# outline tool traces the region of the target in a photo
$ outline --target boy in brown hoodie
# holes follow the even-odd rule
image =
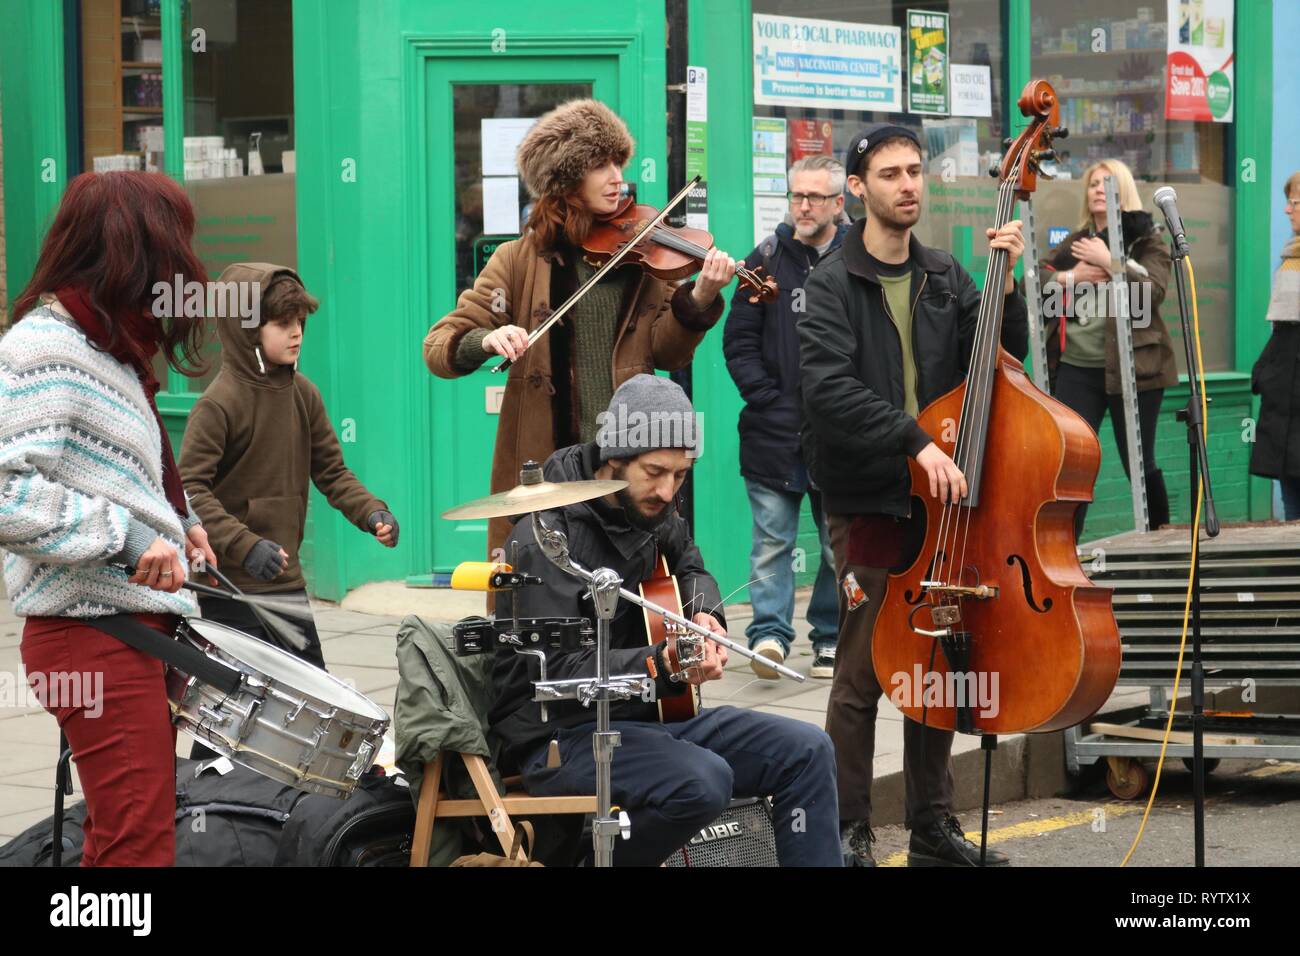
[[[220,283],[260,283],[260,321],[253,323],[235,316],[215,319],[222,348],[222,368],[195,405],[188,419],[179,466],[187,494],[208,533],[220,569],[240,590],[307,603],[306,583],[299,564],[310,478],[333,507],[389,548],[397,544],[398,524],[385,503],[371,494],[345,465],[341,449],[317,387],[296,369],[307,315],[319,306],[292,269],[267,263],[237,263],[223,270]],[[270,641],[247,605],[220,598],[200,597],[203,617]],[[323,669],[325,665],[316,627],[302,624],[309,645],[298,655]]]

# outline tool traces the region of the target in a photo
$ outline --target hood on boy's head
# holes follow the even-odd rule
[[[260,367],[255,351],[259,343],[259,327],[267,318],[261,313],[263,301],[272,284],[282,279],[290,279],[302,285],[302,281],[296,271],[288,267],[271,263],[250,262],[232,264],[223,271],[216,281],[220,283],[257,284],[255,291],[237,284],[225,297],[226,302],[241,303],[256,302],[256,322],[253,316],[240,316],[228,307],[225,316],[214,318],[222,348],[222,365],[242,377],[256,381],[267,379],[264,361]]]

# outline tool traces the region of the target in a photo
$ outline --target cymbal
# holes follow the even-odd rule
[[[599,498],[626,488],[629,482],[622,480],[587,480],[557,483],[544,481],[518,485],[511,489],[461,504],[444,512],[441,517],[450,520],[489,519],[552,509]]]

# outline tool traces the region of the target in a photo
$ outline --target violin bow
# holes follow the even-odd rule
[[[700,182],[700,176],[696,175],[682,189],[677,195],[665,205],[658,215],[644,225],[556,310],[549,317],[544,323],[532,331],[528,337],[528,348],[541,337],[606,274],[617,265],[644,236],[660,225],[674,207],[686,197],[690,190]],[[507,357],[490,371],[495,373],[505,370],[513,363]]]

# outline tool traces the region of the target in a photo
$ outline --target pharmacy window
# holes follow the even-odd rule
[[[214,280],[232,262],[269,262],[297,268],[295,201],[296,197],[293,63],[293,21],[291,0],[187,0],[182,12],[184,79],[184,183],[196,210],[195,249]],[[191,384],[199,392],[212,374]],[[209,336],[209,350],[216,350],[216,334]]]
[[[754,112],[755,242],[788,216],[784,169],[802,157],[823,152],[843,161],[845,148],[858,129],[886,121],[914,129],[926,152],[927,190],[917,237],[931,244],[980,256],[986,248],[982,229],[975,228],[975,217],[993,211],[997,190],[987,171],[1001,156],[1005,129],[1005,22],[1001,0],[969,0],[913,4],[875,0],[754,0],[752,7]],[[864,212],[860,200],[846,196],[846,212],[856,220]]]
[[[1130,0],[1093,0],[1085,6],[1071,0],[1036,0],[1032,7],[1031,58],[1033,76],[1047,79],[1057,90],[1068,138],[1057,142],[1061,179],[1041,185],[1034,202],[1041,233],[1059,235],[1083,226],[1081,177],[1098,162],[1121,162],[1131,170],[1146,211],[1153,211],[1152,194],[1162,183],[1175,186],[1196,264],[1198,300],[1206,369],[1214,371],[1234,369],[1234,196],[1231,153],[1234,87],[1234,5],[1232,0],[1159,0],[1136,4]],[[1169,324],[1180,372],[1184,372],[1184,351],[1176,321]]]

